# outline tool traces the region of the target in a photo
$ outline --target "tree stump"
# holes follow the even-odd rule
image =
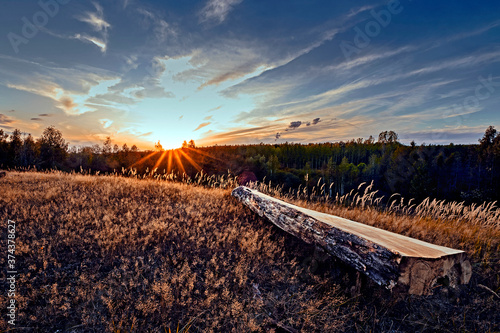
[[[278,227],[310,244],[315,244],[367,276],[379,285],[392,289],[397,286],[397,290],[417,295],[427,295],[432,293],[432,289],[440,279],[447,280],[452,287],[469,282],[472,272],[471,266],[464,251],[443,247],[346,219],[296,206],[274,198],[246,187],[241,186],[233,190],[232,195],[237,198],[260,216],[266,217]]]

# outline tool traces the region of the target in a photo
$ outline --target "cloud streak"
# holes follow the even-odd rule
[[[96,2],[93,2],[94,5],[96,9],[96,13],[90,12],[85,12],[83,16],[77,17],[80,21],[87,23],[93,27],[95,31],[105,31],[112,26],[104,19],[103,7]]]
[[[228,15],[234,8],[244,0],[209,0],[205,6],[199,14],[200,20],[202,22],[210,21],[215,23],[219,24],[225,21]]]
[[[11,119],[7,116],[3,114],[0,114],[0,124],[8,124],[13,123],[13,120]]]
[[[192,132],[195,132],[211,124],[211,122],[204,122],[206,123],[202,123]]]
[[[80,34],[75,34],[74,38],[82,41],[86,41],[98,46],[103,54],[107,49],[108,35],[108,31],[111,27],[111,24],[107,22],[104,18],[104,12],[102,6],[96,2],[92,2],[97,12],[85,12],[83,15],[75,17],[80,21],[88,24],[92,27],[94,31],[99,33],[101,37],[92,36],[84,33]]]

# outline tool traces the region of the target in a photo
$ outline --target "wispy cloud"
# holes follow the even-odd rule
[[[86,42],[89,42],[100,48],[103,53],[106,52],[107,47],[107,43],[106,41],[94,36],[90,36],[85,34],[75,34],[73,38]]]
[[[0,114],[0,124],[8,124],[13,122],[14,121],[7,116],[3,114]]]
[[[224,106],[222,105],[219,106],[211,109],[207,112],[213,112],[219,110]]]
[[[267,57],[265,55],[267,52],[264,46],[241,40],[223,39],[192,52],[189,63],[194,67],[178,73],[174,76],[174,80],[182,82],[194,81],[200,83],[199,90],[213,85],[217,86],[225,82],[245,77],[247,75],[259,75],[271,65],[266,62]]]
[[[347,14],[346,18],[351,18],[356,16],[361,13],[372,9],[378,7],[375,5],[366,5],[368,6],[364,6],[351,9],[351,11]]]
[[[139,66],[123,75],[119,82],[109,88],[109,92],[104,97],[114,102],[118,99],[128,100],[127,104],[133,104],[147,98],[174,98],[175,94],[166,90],[161,81],[166,69],[163,58],[155,57],[149,60],[149,63],[143,60],[142,66]]]
[[[122,8],[125,9],[130,5],[133,0],[122,0],[123,6]]]
[[[109,119],[100,119],[99,121],[102,125],[104,129],[109,128],[113,123],[113,121]]]
[[[209,0],[205,6],[199,14],[200,18],[200,21],[204,22],[207,21],[212,21],[219,24],[225,21],[228,15],[233,9],[236,5],[240,4],[244,0]]]
[[[28,85],[16,84],[9,84],[5,85],[9,88],[29,92],[36,95],[49,98],[57,102],[58,107],[59,107],[68,113],[73,113],[78,112],[76,109],[78,106],[68,94],[60,87],[52,83],[40,81],[35,84]]]
[[[87,99],[86,102],[89,103],[101,105],[111,105],[122,104],[129,105],[136,104],[136,100],[133,98],[125,96],[120,93],[112,92],[108,92],[110,93],[102,94],[98,94]]]
[[[378,51],[352,60],[343,62],[342,63],[329,66],[323,69],[326,70],[332,71],[338,74],[340,73],[345,74],[346,71],[351,70],[356,67],[369,64],[379,60],[384,60],[396,56],[398,56],[403,53],[408,53],[416,50],[417,48],[413,46],[406,46],[395,49],[389,50],[376,50]]]
[[[104,18],[104,14],[102,6],[96,2],[93,3],[97,12],[86,12],[82,15],[77,17],[77,19],[90,25],[93,29],[95,31],[99,33],[100,37],[93,36],[83,33],[79,34],[75,34],[73,38],[83,41],[86,41],[92,43],[100,48],[103,53],[107,51],[108,33],[108,29],[111,28],[111,24],[107,22]]]
[[[137,11],[140,15],[141,18],[140,23],[144,29],[152,31],[152,32],[155,37],[157,42],[165,42],[168,37],[177,37],[177,30],[173,27],[166,21],[157,14],[151,11],[144,8],[138,8]]]
[[[201,124],[192,132],[195,132],[211,124],[211,122],[206,122]]]
[[[171,93],[173,92],[166,91],[164,87],[158,86],[153,86],[149,87],[145,87],[140,89],[133,92],[133,96],[139,99],[150,98],[175,98],[175,94]]]
[[[96,9],[96,12],[85,12],[82,16],[76,17],[81,21],[87,23],[92,26],[95,31],[105,31],[112,26],[104,19],[103,7],[96,2],[93,2],[94,5]]]
[[[470,31],[458,33],[447,38],[446,39],[447,42],[452,42],[480,35],[492,29],[500,26],[500,21],[496,21],[492,22],[484,26]]]
[[[92,110],[84,106],[85,99],[99,95],[94,93],[89,96],[92,87],[98,86],[103,82],[110,80],[116,79],[111,72],[94,67],[78,65],[71,68],[66,68],[62,66],[56,66],[51,63],[39,63],[32,61],[25,61],[17,59],[4,58],[4,67],[0,67],[0,84],[8,88],[26,92],[49,99],[53,101],[53,106],[62,110],[66,113],[73,115],[87,112]],[[46,117],[52,115],[47,112],[42,114],[38,117]],[[23,68],[22,72],[19,68]]]
[[[456,144],[469,144],[478,140],[484,134],[485,126],[460,126],[453,128],[430,129],[418,131],[410,130],[403,133],[400,138],[405,142],[409,142],[412,140],[422,144],[448,144],[452,142]]]
[[[242,143],[248,143],[255,142],[256,139],[270,141],[276,131],[279,127],[279,125],[266,125],[268,126],[263,126],[248,128],[240,129],[242,128],[234,129],[230,129],[226,131],[222,131],[218,133],[208,135],[200,140],[200,143],[205,144],[215,144],[227,142]]]
[[[357,116],[347,121],[340,119],[318,119],[315,126],[312,125],[306,126],[297,126],[299,122],[303,125],[305,122],[295,121],[285,124],[285,118],[271,125],[261,126],[239,129],[229,129],[225,131],[217,133],[209,133],[199,141],[203,144],[244,144],[260,142],[269,143],[275,142],[279,140],[298,143],[321,142],[331,142],[351,139],[355,137],[360,128],[365,129],[366,133],[375,130],[373,126],[376,121],[361,116]],[[295,126],[295,130],[283,130],[284,127],[290,128],[291,124]]]
[[[89,111],[83,105],[79,105],[75,100],[76,95],[74,93],[67,91],[61,86],[49,81],[43,80],[38,80],[27,84],[15,84],[7,83],[5,87],[21,91],[25,91],[33,94],[51,99],[55,102],[55,106],[61,109],[68,114],[77,114]]]

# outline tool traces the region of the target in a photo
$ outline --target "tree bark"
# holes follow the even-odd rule
[[[432,244],[346,219],[296,206],[242,186],[233,190],[232,195],[237,198],[260,216],[265,217],[282,229],[310,244],[315,244],[367,276],[380,285],[392,290],[397,285],[397,290],[417,295],[431,294],[432,288],[440,278],[449,281],[450,287],[468,283],[471,276],[471,267],[465,252]]]

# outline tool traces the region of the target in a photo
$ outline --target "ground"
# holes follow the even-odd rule
[[[84,332],[162,332],[184,328],[190,332],[492,332],[500,331],[500,303],[499,236],[497,227],[465,226],[461,228],[444,225],[440,243],[470,252],[474,273],[469,285],[454,289],[438,285],[434,295],[423,297],[393,294],[357,276],[356,272],[258,217],[230,195],[230,189],[209,188],[181,183],[109,176],[72,175],[59,173],[25,173],[9,172],[0,181],[0,212],[2,244],[7,244],[9,219],[15,222],[15,263],[18,274],[16,281],[16,327],[31,328],[35,331]],[[374,210],[339,208],[310,204],[310,208],[326,211],[367,223],[377,217],[380,228],[399,217],[403,222],[394,227],[402,233],[428,241],[439,240],[439,221],[426,221],[427,231],[421,231],[409,217],[390,216]],[[6,273],[7,247],[3,246],[4,252],[0,258],[3,279]],[[13,328],[2,310],[1,331]],[[5,291],[1,297],[1,308],[6,309],[9,299]],[[469,229],[476,230],[465,237],[460,234]],[[405,218],[413,227],[405,226]]]

